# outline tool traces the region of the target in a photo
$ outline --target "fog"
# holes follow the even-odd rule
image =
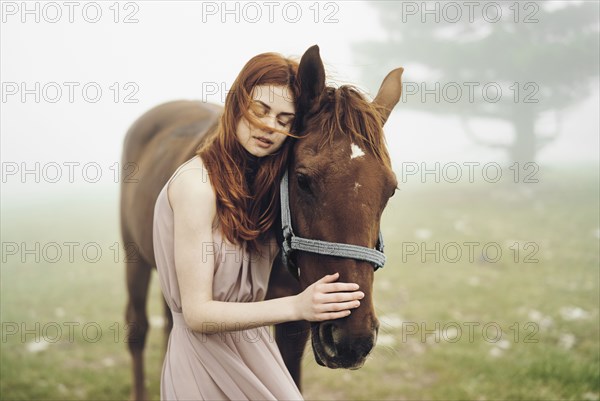
[[[42,193],[48,196],[104,185],[115,190],[122,143],[125,133],[134,120],[149,108],[166,101],[185,98],[222,104],[227,90],[246,61],[258,53],[272,51],[299,57],[309,46],[318,43],[331,83],[353,83],[372,96],[383,76],[379,59],[358,55],[352,48],[357,43],[389,38],[374,8],[364,2],[230,2],[193,2],[140,1],[115,3],[105,2],[2,3],[1,50],[2,101],[1,108],[2,201],[11,203],[26,195]],[[418,94],[404,97],[394,111],[385,128],[389,148],[396,170],[404,162],[485,161],[507,162],[505,152],[478,145],[469,139],[456,115],[411,109],[411,102],[421,102]],[[589,94],[561,111],[562,119],[557,138],[538,153],[536,162],[543,163],[598,162],[598,120],[599,98],[597,86]],[[500,141],[509,141],[514,134],[511,125],[500,119],[484,119],[470,123],[472,128]],[[394,53],[397,64],[405,67],[404,80],[416,82],[427,72],[425,67]],[[535,123],[541,133],[558,128],[550,113]],[[550,8],[560,9],[566,6],[561,2],[552,2]],[[440,68],[444,69],[444,60],[440,59]]]

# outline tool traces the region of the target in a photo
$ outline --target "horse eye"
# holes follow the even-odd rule
[[[304,174],[300,173],[297,174],[297,179],[298,185],[302,190],[306,192],[311,193],[310,184],[310,180],[308,176]]]

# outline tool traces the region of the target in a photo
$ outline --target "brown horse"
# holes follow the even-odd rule
[[[384,80],[374,102],[377,111],[353,88],[346,86],[337,88],[326,87],[324,70],[317,46],[313,46],[301,58],[298,75],[302,90],[296,106],[297,134],[302,137],[296,141],[288,170],[292,224],[297,235],[307,238],[357,245],[373,248],[376,244],[382,212],[397,183],[389,162],[381,127],[400,98],[402,68],[392,71]],[[157,106],[138,119],[126,134],[122,163],[124,176],[134,178],[121,182],[121,230],[125,246],[135,251],[126,261],[128,300],[126,312],[128,346],[133,359],[133,378],[132,399],[146,399],[144,382],[143,353],[148,326],[146,302],[152,268],[155,264],[152,237],[152,220],[154,204],[161,189],[179,165],[194,156],[196,150],[215,130],[222,107],[191,101],[176,101]],[[277,257],[272,270],[267,297],[272,298],[296,294],[326,274],[339,271],[341,281],[358,283],[365,296],[360,306],[347,318],[310,325],[304,321],[284,323],[275,327],[276,340],[286,364],[296,382],[300,387],[300,364],[305,344],[311,330],[313,350],[318,363],[327,367],[357,368],[362,365],[375,342],[378,326],[372,300],[373,266],[367,262],[351,259],[295,251],[290,263],[300,272],[298,281],[292,276]],[[167,321],[164,329],[167,336],[172,326],[171,314],[165,306]]]

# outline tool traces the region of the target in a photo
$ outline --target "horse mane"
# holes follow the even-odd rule
[[[379,162],[390,165],[391,161],[387,150],[383,131],[382,118],[377,106],[367,100],[361,92],[353,85],[343,85],[339,87],[327,87],[322,97],[317,111],[309,121],[306,132],[320,132],[322,136],[319,148],[323,147],[326,143],[333,144],[334,137],[339,134],[349,136],[351,140],[362,148],[370,150]]]

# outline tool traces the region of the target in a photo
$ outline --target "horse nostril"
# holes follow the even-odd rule
[[[327,355],[331,358],[335,358],[337,355],[337,351],[335,341],[335,333],[337,330],[335,323],[327,322],[321,324],[319,332],[320,337],[323,348]]]
[[[344,327],[339,325],[335,322],[328,321],[319,324],[317,334],[322,355],[325,361],[336,361],[337,367],[341,367],[356,368],[360,367],[372,349],[375,342],[377,329],[375,327],[371,333],[360,335],[350,330],[346,332]]]
[[[363,358],[366,358],[367,356],[371,351],[374,345],[376,337],[376,334],[375,336],[368,339],[366,339],[361,343],[363,347],[358,347],[359,356]]]

